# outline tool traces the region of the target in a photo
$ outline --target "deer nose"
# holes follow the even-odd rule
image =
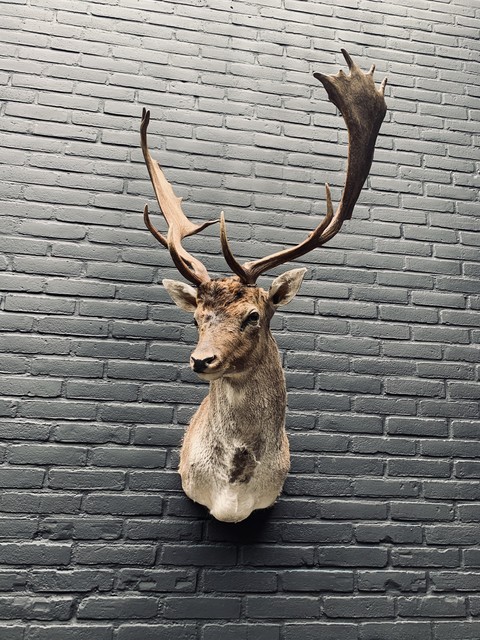
[[[198,359],[192,356],[191,360],[193,371],[197,373],[203,373],[216,359],[216,355],[211,356],[200,359]]]

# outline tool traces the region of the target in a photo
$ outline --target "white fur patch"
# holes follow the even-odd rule
[[[212,506],[210,510],[211,515],[218,520],[226,522],[239,522],[247,518],[251,513],[254,508],[254,500],[252,496],[245,495],[241,496],[239,491],[229,487],[227,487],[214,498]]]

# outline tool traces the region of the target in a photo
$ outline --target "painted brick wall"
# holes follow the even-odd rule
[[[1,3],[0,87],[1,197],[0,236],[0,486],[0,640],[478,640],[480,636],[479,285],[479,206],[475,173],[479,125],[478,0],[258,0],[250,2],[219,0],[21,0]],[[310,269],[300,296],[275,319],[274,327],[287,369],[292,471],[277,507],[236,526],[216,523],[181,493],[176,468],[183,429],[206,390],[191,374],[186,363],[196,335],[189,316],[173,306],[159,282],[164,277],[178,277],[167,254],[142,226],[141,210],[153,197],[138,145],[141,107],[152,109],[151,144],[193,218],[208,219],[225,210],[236,255],[257,258],[304,237],[325,210],[323,182],[329,180],[338,201],[346,152],[345,127],[311,72],[337,72],[342,45],[365,67],[376,61],[378,81],[388,72],[388,111],[369,181],[352,220],[335,240],[302,263]],[[226,273],[214,227],[189,243],[214,273]]]

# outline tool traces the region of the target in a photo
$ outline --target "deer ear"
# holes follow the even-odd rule
[[[303,268],[291,270],[277,277],[272,283],[269,292],[269,299],[275,307],[288,304],[297,293],[300,287],[307,269]]]
[[[185,310],[194,313],[197,307],[196,290],[191,286],[181,282],[168,279],[164,279],[162,283],[176,305]]]

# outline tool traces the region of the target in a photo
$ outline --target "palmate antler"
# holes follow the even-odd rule
[[[341,200],[334,213],[330,190],[326,183],[326,215],[319,225],[302,243],[258,260],[240,264],[233,255],[228,242],[224,217],[222,212],[220,222],[220,236],[223,253],[228,265],[244,284],[253,285],[261,274],[279,265],[299,257],[324,244],[337,234],[345,220],[350,219],[355,205],[372,164],[376,139],[386,112],[384,93],[386,77],[378,90],[373,79],[374,64],[366,74],[354,63],[348,53],[341,49],[350,71],[348,76],[341,70],[335,75],[313,74],[324,86],[330,99],[340,111],[347,126],[349,141],[346,178]],[[209,278],[204,266],[181,247],[183,237],[196,233],[212,222],[197,226],[187,220],[180,207],[180,200],[176,197],[156,162],[151,158],[146,145],[146,130],[150,113],[144,111],[142,122],[142,147],[159,205],[170,227],[167,240],[151,225],[146,207],[145,220],[148,228],[163,245],[168,246],[177,267],[182,274],[196,284]]]

